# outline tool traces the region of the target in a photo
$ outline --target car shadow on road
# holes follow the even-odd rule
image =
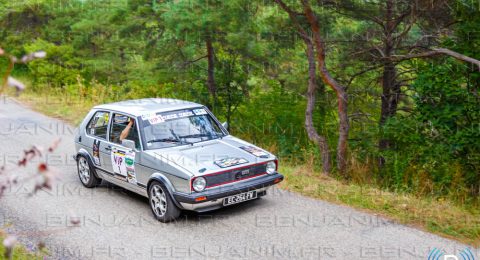
[[[263,198],[263,196],[253,200],[229,206],[206,212],[183,211],[179,218],[171,223],[194,224],[200,224],[203,222],[210,222],[216,219],[224,219],[238,217],[245,215],[251,214],[260,208],[266,206],[269,202]],[[149,202],[147,198],[138,194],[111,183],[103,181],[97,188],[104,188],[108,190],[108,192],[115,196],[118,196],[118,199],[128,199],[135,203],[140,203],[145,206],[145,212],[151,213],[152,220],[154,217],[150,210]]]

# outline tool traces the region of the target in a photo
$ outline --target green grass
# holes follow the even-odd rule
[[[292,191],[311,197],[339,204],[343,204],[372,213],[378,214],[403,224],[409,225],[452,239],[478,247],[480,246],[480,208],[466,205],[459,205],[453,201],[440,198],[420,197],[406,193],[394,193],[381,190],[377,187],[343,182],[321,174],[305,166],[290,166],[282,165],[280,170],[285,176],[285,181],[280,184],[281,188]]]
[[[286,175],[286,180],[280,184],[281,188],[299,193],[311,197],[339,204],[343,204],[372,213],[378,214],[401,223],[416,227],[442,236],[469,244],[476,247],[480,246],[480,210],[476,207],[461,204],[452,200],[441,198],[435,198],[406,193],[393,193],[382,190],[372,185],[362,185],[351,182],[350,183],[339,181],[333,178],[324,176],[307,165],[290,166],[281,164],[281,172]],[[50,93],[46,96],[39,97],[36,93],[27,91],[18,99],[27,104],[33,109],[54,117],[60,118],[75,125],[79,123],[92,106],[100,101],[84,100],[72,98],[61,98],[61,93]],[[51,100],[56,100],[56,102],[44,102],[47,98]]]
[[[42,259],[46,256],[45,252],[34,253],[27,251],[24,247],[17,243],[14,248],[13,250],[13,254],[11,255],[11,259],[18,260]],[[2,243],[0,243],[0,259],[9,259],[5,257],[5,254],[6,250],[3,244],[4,234],[0,229],[0,241],[2,241]]]
[[[101,103],[96,103],[90,100],[83,100],[77,97],[70,97],[56,93],[52,93],[48,95],[39,95],[30,91],[26,91],[16,99],[18,100],[35,110],[56,118],[58,118],[68,122],[74,125],[77,126],[93,106],[100,104]]]

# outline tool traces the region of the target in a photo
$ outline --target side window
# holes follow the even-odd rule
[[[136,124],[135,119],[121,114],[113,114],[113,119],[112,124],[110,130],[110,141],[117,144],[121,144],[122,140],[125,139],[135,141],[135,145],[137,149],[140,149],[140,144],[139,137]]]
[[[97,111],[94,115],[88,124],[86,130],[87,134],[95,136],[104,139],[106,139],[108,123],[109,119],[109,112],[101,111]]]

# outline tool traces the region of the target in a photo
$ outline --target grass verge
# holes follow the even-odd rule
[[[39,95],[27,90],[18,97],[16,99],[20,101],[35,110],[50,116],[61,119],[77,126],[93,106],[98,105],[90,100],[84,100],[78,97],[74,97],[63,95],[59,93],[47,95]]]
[[[43,259],[46,255],[43,253],[34,253],[30,252],[25,248],[19,244],[17,243],[14,247],[10,259],[17,260]],[[6,249],[3,244],[4,243],[0,243],[0,259],[8,259],[5,254],[6,250]],[[4,240],[5,236],[4,232],[0,229],[0,241]]]
[[[413,226],[427,231],[477,247],[480,247],[480,209],[459,204],[447,199],[418,196],[412,194],[387,192],[373,186],[342,182],[330,177],[325,176],[304,165],[293,166],[283,165],[280,169],[287,179],[280,184],[281,188],[299,193],[306,196],[348,206],[378,214],[401,223]],[[27,91],[18,98],[34,109],[47,115],[59,118],[76,125],[80,122],[92,106],[96,105],[94,101],[86,100],[81,100],[77,98],[65,98],[61,94],[43,96]]]
[[[387,192],[371,186],[342,182],[314,171],[303,165],[297,166],[281,166],[281,171],[285,176],[285,181],[280,184],[281,188],[315,198],[364,210],[371,213],[375,213],[398,222],[412,226],[477,247],[480,247],[480,209],[458,204],[446,199],[426,197],[418,197],[412,194]]]

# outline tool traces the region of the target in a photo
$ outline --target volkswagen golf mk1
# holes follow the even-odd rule
[[[104,180],[149,198],[150,206],[155,218],[162,222],[166,222],[176,219],[183,210],[203,212],[256,199],[266,194],[268,188],[282,181],[284,177],[278,171],[278,160],[274,155],[249,143],[230,135],[225,124],[221,124],[207,107],[196,103],[173,99],[150,99],[130,100],[96,106],[89,112],[79,127],[75,137],[76,159],[79,179],[84,186],[90,188],[94,187]]]

